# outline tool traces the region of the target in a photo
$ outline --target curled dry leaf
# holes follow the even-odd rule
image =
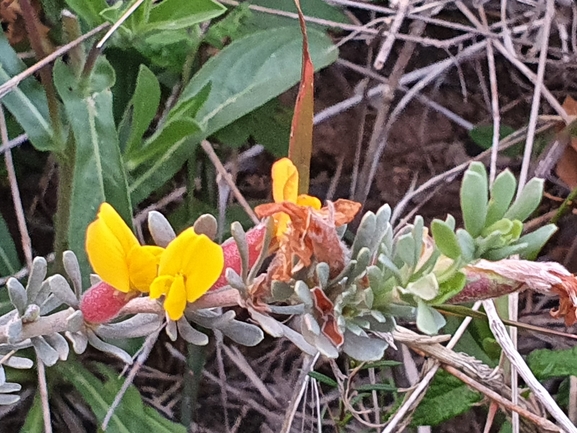
[[[563,317],[567,326],[577,323],[577,277],[569,272],[561,265],[555,262],[535,262],[524,260],[505,259],[495,262],[480,260],[474,264],[466,267],[465,271],[468,277],[467,284],[461,293],[449,301],[455,303],[491,298],[527,288],[547,295],[556,294],[560,297],[560,305],[558,309],[550,311],[553,317]]]
[[[361,208],[361,203],[341,199],[318,210],[289,202],[273,203],[258,206],[255,211],[259,217],[263,218],[281,212],[286,213],[290,219],[290,223],[284,234],[279,240],[279,249],[269,269],[270,280],[289,281],[294,273],[305,267],[311,266],[313,255],[316,262],[324,262],[329,265],[331,278],[337,276],[342,270],[348,257],[348,250],[339,237],[335,228],[350,222]],[[297,264],[293,263],[293,257],[298,258]]]

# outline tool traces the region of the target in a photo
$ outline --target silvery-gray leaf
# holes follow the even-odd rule
[[[194,230],[197,234],[204,234],[212,240],[215,240],[218,230],[218,226],[216,218],[210,214],[203,214],[195,221],[193,226]]]
[[[351,250],[352,254],[352,257],[356,257],[361,249],[367,247],[371,249],[375,243],[375,239],[377,236],[376,232],[377,220],[375,214],[369,211],[362,218],[356,233]]]
[[[65,331],[65,335],[72,343],[73,350],[77,354],[83,354],[86,349],[88,344],[88,340],[87,336],[83,333],[79,332],[73,332]]]
[[[297,304],[295,305],[285,305],[280,306],[274,305],[267,305],[267,308],[271,313],[287,315],[296,315],[294,314],[300,315],[305,312],[305,304]]]
[[[91,330],[87,330],[87,335],[89,343],[94,347],[99,350],[113,355],[122,360],[125,364],[131,365],[133,361],[130,355],[126,352],[118,347],[103,341],[94,334]]]
[[[178,335],[176,322],[172,320],[167,320],[165,331],[167,335],[171,341],[176,341]]]
[[[243,279],[247,277],[249,260],[248,245],[246,239],[246,234],[242,226],[239,222],[235,221],[231,224],[231,234],[235,241],[237,245],[241,261],[241,274]]]
[[[165,248],[176,236],[176,235],[172,227],[166,218],[160,213],[156,211],[150,211],[148,214],[148,224],[149,230],[154,241],[156,245]]]
[[[382,359],[385,350],[388,346],[388,343],[376,337],[370,338],[355,335],[355,334],[347,330],[345,333],[345,340],[342,348],[345,353],[354,359],[361,361],[376,361]]]
[[[242,278],[231,268],[226,268],[225,275],[227,280],[231,287],[239,291],[242,296],[245,297],[248,291],[244,282]]]
[[[40,288],[33,301],[30,301],[38,305],[42,305],[48,298],[51,294],[50,285],[47,279],[42,284]]]
[[[191,312],[185,312],[187,319],[196,323],[206,328],[220,328],[228,323],[236,317],[236,313],[232,310],[228,310],[224,313],[220,314],[213,310],[204,309]]]
[[[20,342],[0,344],[0,356],[4,356],[12,351],[17,351],[28,348],[32,347],[32,342],[28,339],[25,340]]]
[[[301,280],[297,280],[295,284],[294,290],[296,295],[302,300],[306,307],[311,308],[313,304],[312,296],[310,292],[310,289],[305,282]]]
[[[235,342],[242,345],[250,347],[256,346],[258,344],[264,339],[264,333],[260,328],[254,325],[234,320],[218,328],[222,333]]]
[[[366,288],[362,293],[363,300],[365,305],[368,309],[372,309],[374,301],[374,293],[372,289],[370,288]]]
[[[23,323],[28,323],[36,321],[40,316],[40,308],[38,305],[34,304],[29,304],[21,318]]]
[[[249,272],[247,279],[251,284],[257,274],[260,270],[265,260],[269,254],[269,248],[272,241],[275,228],[274,224],[274,220],[272,217],[268,217],[260,224],[265,226],[265,232],[263,238],[260,252],[258,257],[256,261],[253,265]]]
[[[12,304],[17,310],[19,315],[22,316],[25,312],[28,301],[26,291],[24,287],[19,281],[14,278],[9,278],[6,285],[7,285],[9,297]]]
[[[346,232],[347,228],[347,224],[344,224],[340,226],[335,228],[337,235],[340,238],[342,238]]]
[[[294,292],[293,288],[287,283],[282,281],[273,281],[271,285],[271,292],[272,296],[275,301],[284,301],[288,299]]]
[[[0,405],[12,405],[16,403],[20,400],[20,396],[13,394],[0,394]]]
[[[6,376],[5,371],[2,365],[0,365],[0,386],[4,385],[6,382]]]
[[[96,334],[103,338],[119,339],[124,338],[135,338],[149,335],[158,330],[162,324],[163,319],[160,315],[153,313],[140,313],[130,318],[117,323],[101,325],[95,330]]]
[[[320,287],[324,289],[327,286],[329,278],[330,268],[328,264],[323,262],[319,262],[321,263],[318,263],[315,269],[318,281]]]
[[[68,316],[66,320],[67,324],[67,330],[71,332],[76,332],[80,330],[84,324],[84,318],[82,312],[79,310],[77,310]]]
[[[18,314],[16,310],[12,310],[5,314],[0,317],[0,326],[4,325],[8,323],[15,318]]]
[[[370,313],[372,317],[378,321],[378,322],[383,323],[387,322],[387,319],[380,311],[376,310],[371,310]]]
[[[394,317],[390,316],[385,318],[387,319],[383,322],[376,320],[372,317],[368,317],[370,324],[370,330],[385,333],[391,332],[396,328],[396,323]]]
[[[197,346],[203,346],[209,343],[209,339],[207,335],[193,328],[188,322],[185,318],[181,318],[176,322],[180,336],[186,341]]]
[[[67,274],[72,282],[74,289],[75,296],[78,300],[82,292],[82,277],[78,260],[74,252],[68,250],[63,252],[63,262],[64,268]]]
[[[63,304],[63,302],[60,298],[52,294],[48,296],[48,298],[41,304],[40,309],[40,313],[41,315],[45,315],[50,312],[59,307]]]
[[[101,282],[102,281],[100,277],[96,274],[91,274],[90,277],[90,285],[92,286],[97,284]]]
[[[4,365],[8,366],[15,369],[29,369],[33,367],[33,361],[27,358],[16,356],[12,356],[4,362]]]
[[[291,341],[294,344],[302,351],[312,356],[316,355],[319,350],[314,346],[308,343],[302,335],[289,327],[281,323],[281,328],[285,337]]]
[[[7,337],[8,343],[17,343],[21,339],[22,329],[22,322],[20,318],[16,318],[7,325]]]
[[[301,328],[302,335],[306,341],[317,349],[320,353],[329,358],[337,358],[339,353],[336,347],[332,343],[324,334],[320,333],[318,335],[313,333],[305,327]]]
[[[56,274],[48,279],[52,293],[62,301],[66,304],[77,309],[79,304],[77,296],[71,288],[66,280],[62,275]]]
[[[51,345],[58,353],[59,359],[63,361],[67,359],[69,352],[69,347],[67,342],[65,338],[61,335],[57,333],[54,333],[49,335],[45,335],[44,337],[47,343]]]
[[[36,297],[40,290],[47,273],[47,264],[46,260],[42,257],[36,257],[33,261],[27,284],[26,289],[28,293],[28,299],[32,302],[36,301]]]
[[[349,278],[350,281],[354,280],[360,276],[365,273],[370,261],[371,255],[369,249],[365,247],[362,247],[356,257],[354,267],[351,271]]]
[[[251,316],[262,328],[266,332],[270,335],[276,338],[283,336],[284,332],[282,324],[275,319],[269,316],[262,314],[251,308],[249,308],[249,312]]]
[[[316,320],[310,313],[307,313],[302,316],[301,321],[301,331],[303,326],[306,330],[313,334],[318,336],[320,334],[321,330],[319,325]]]
[[[43,337],[38,336],[31,339],[36,353],[37,357],[41,359],[43,363],[47,366],[53,366],[59,360],[59,355],[57,351],[49,344],[46,341]]]
[[[350,320],[346,322],[346,329],[347,329],[356,335],[363,335],[365,334],[362,328],[351,320]]]
[[[416,325],[419,330],[429,335],[435,335],[446,323],[446,322],[442,314],[441,314],[435,309],[431,307],[419,298],[417,298],[417,305],[418,303],[417,312]]]
[[[0,393],[4,394],[8,393],[19,392],[22,388],[21,384],[10,382],[6,382],[1,385],[0,386]]]

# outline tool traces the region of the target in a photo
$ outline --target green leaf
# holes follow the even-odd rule
[[[521,254],[522,259],[534,260],[541,249],[550,238],[558,229],[556,225],[552,224],[551,223],[521,237],[516,243],[527,245]]]
[[[46,96],[40,83],[33,76],[22,81],[16,88],[1,98],[2,103],[18,122],[26,133],[29,139],[36,149],[43,151],[57,151],[62,150],[62,143],[55,143],[53,130],[50,121]],[[4,33],[0,31],[0,85],[4,84],[11,78],[26,69],[26,65],[19,59],[17,54],[10,45]]]
[[[436,219],[431,223],[431,231],[436,245],[443,255],[455,260],[461,256],[461,248],[457,237],[451,227],[443,221]]]
[[[360,392],[375,391],[385,391],[390,392],[397,391],[397,387],[394,386],[389,384],[383,383],[376,383],[374,384],[363,384],[356,387],[355,390]]]
[[[115,397],[120,390],[125,379],[119,378],[115,372],[102,364],[98,364],[100,373],[106,378],[104,383],[81,365],[76,362],[58,363],[55,367],[62,377],[69,381],[82,396],[98,420],[98,424],[101,424]],[[128,433],[140,431],[150,431],[162,433],[186,433],[186,428],[180,424],[172,422],[164,418],[155,410],[145,406],[137,389],[131,384],[113,415],[108,426],[107,433]]]
[[[333,379],[327,376],[316,371],[309,371],[308,376],[320,382],[330,386],[330,387],[337,388],[338,386],[337,382]]]
[[[466,283],[466,275],[462,272],[457,272],[447,280],[440,284],[439,285],[438,295],[432,302],[433,305],[441,304],[445,302],[449,299],[458,294],[464,287]]]
[[[565,350],[550,350],[546,349],[540,350],[535,350],[530,353],[527,358],[527,362],[532,371],[538,379],[543,380],[558,377],[573,376],[577,375],[577,347]]]
[[[436,375],[427,391],[424,398],[417,407],[413,416],[411,425],[415,427],[423,425],[435,426],[441,423],[464,413],[477,403],[483,399],[481,394],[471,390],[458,379],[440,370]]]
[[[400,236],[396,240],[395,244],[394,259],[396,264],[398,259],[399,259],[410,268],[414,268],[416,264],[415,255],[415,251],[417,250],[414,239],[412,233],[407,233]]]
[[[210,59],[191,80],[184,90],[177,107],[196,96],[210,82],[213,88],[206,102],[199,111],[195,119],[199,124],[205,127],[203,131],[187,139],[176,142],[161,155],[156,155],[143,162],[144,169],[137,172],[130,189],[135,202],[142,200],[172,177],[195,150],[198,142],[252,111],[297,83],[300,78],[301,48],[300,28],[296,25],[253,34],[230,44],[217,55]],[[328,65],[335,61],[338,54],[330,39],[325,34],[312,30],[309,33],[309,47],[315,68],[319,69]]]
[[[7,276],[15,274],[21,267],[21,266],[14,242],[3,217],[0,214],[0,276]]]
[[[446,322],[443,316],[436,310],[430,306],[425,303],[421,298],[417,298],[417,313],[416,324],[418,329],[423,332],[430,335],[434,335],[444,326]]]
[[[517,183],[513,174],[512,174],[508,168],[497,176],[491,188],[491,198],[490,198],[487,212],[486,225],[490,225],[503,218],[514,197]]]
[[[127,107],[119,126],[119,136],[122,136],[120,131],[127,131],[127,137],[121,145],[125,154],[129,154],[137,149],[144,135],[148,129],[157,112],[160,101],[160,86],[156,77],[145,65],[141,64],[136,82],[136,87],[133,95]]]
[[[106,0],[65,0],[67,5],[91,28],[95,27],[104,22],[103,16],[101,18],[100,12],[109,7]]]
[[[478,172],[481,167],[484,173],[484,166],[480,163],[472,163],[467,171],[466,171],[462,182],[460,194],[461,208],[463,215],[464,224],[466,229],[473,238],[477,237],[481,232],[485,225],[488,203],[487,180],[486,173],[483,175]]]
[[[460,248],[461,249],[462,259],[466,264],[472,262],[475,257],[475,242],[471,235],[467,231],[462,229],[458,229],[456,233]]]
[[[287,154],[290,133],[291,111],[280,105],[278,99],[274,99],[220,130],[214,135],[218,140],[224,144],[231,147],[239,147],[247,142],[250,137],[254,139],[256,143],[261,144],[270,152],[279,157]]]
[[[25,422],[21,429],[20,428],[20,433],[43,433],[44,431],[42,402],[40,393],[37,389],[32,405],[28,411],[25,418]]]
[[[215,1],[209,0],[197,0],[184,2],[180,0],[165,0],[156,4],[150,11],[148,19],[148,23],[143,29],[144,31],[157,30],[175,30],[190,27],[194,25],[211,19],[217,17],[225,12],[226,8]]]
[[[505,214],[503,218],[516,219],[523,222],[536,210],[542,198],[544,180],[539,178],[533,178],[525,185],[519,196]]]
[[[76,253],[82,268],[87,269],[87,260],[84,249],[86,227],[95,217],[97,209],[102,202],[107,201],[113,206],[130,226],[132,212],[125,173],[120,154],[117,134],[112,111],[112,95],[110,89],[114,82],[114,71],[104,57],[99,57],[88,83],[79,83],[73,73],[61,60],[54,65],[54,79],[58,93],[62,99],[75,139],[75,153],[73,157],[72,180],[70,202],[70,221],[68,229],[69,248]]]
[[[494,129],[493,125],[479,125],[469,131],[469,135],[475,143],[484,149],[488,149],[492,146]],[[515,132],[515,129],[507,125],[501,125],[499,132],[499,138],[500,140]],[[509,156],[518,156],[522,149],[522,145],[517,145],[512,148],[507,149],[504,153]]]

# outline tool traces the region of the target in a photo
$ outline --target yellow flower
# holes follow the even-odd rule
[[[184,231],[169,244],[161,256],[158,271],[158,276],[150,287],[150,297],[155,299],[165,294],[164,307],[171,320],[179,320],[182,316],[187,302],[193,302],[206,293],[217,280],[220,275],[224,265],[224,260],[222,247],[212,241],[205,235],[197,235],[192,227]]]
[[[274,163],[272,169],[272,190],[275,203],[289,202],[305,207],[310,207],[316,210],[321,209],[321,201],[316,197],[304,194],[298,195],[298,189],[299,177],[297,169],[289,158],[282,158]],[[276,233],[277,237],[281,236],[286,230],[290,218],[285,212],[273,215],[276,222]]]
[[[121,292],[128,293],[132,291],[148,292],[150,285],[156,276],[160,255],[164,249],[156,246],[141,246],[133,233],[120,216],[111,205],[105,202],[100,207],[96,220],[88,226],[86,236],[86,250],[93,269],[103,281]]]

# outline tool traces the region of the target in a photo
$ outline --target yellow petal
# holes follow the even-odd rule
[[[322,205],[321,201],[316,197],[305,194],[302,194],[297,197],[296,203],[300,206],[304,206],[311,207],[316,210],[317,210],[321,209]]]
[[[299,182],[298,172],[291,160],[287,158],[282,158],[274,163],[272,168],[273,198],[275,202],[279,203],[285,201],[296,203],[298,192],[298,180]]]
[[[156,246],[135,246],[130,252],[128,256],[128,264],[130,283],[133,288],[145,293],[149,291],[149,287],[153,280],[157,277],[159,260],[164,249]]]
[[[157,299],[161,296],[167,294],[174,280],[174,276],[164,275],[166,276],[160,276],[155,279],[150,286],[150,291],[149,296],[153,299]]]
[[[179,275],[173,280],[172,284],[164,301],[164,308],[168,314],[169,318],[172,320],[177,320],[181,318],[186,307],[186,291],[183,276]]]
[[[88,257],[93,269],[100,277],[104,281],[116,289],[126,293],[130,291],[130,287],[128,266],[126,258],[127,252],[123,247],[122,243],[115,235],[108,225],[101,219],[97,219],[88,226],[86,236],[86,249]]]
[[[139,244],[137,239],[125,222],[111,205],[105,202],[100,207],[98,215],[98,219],[103,221],[108,227],[121,244],[127,255],[132,248],[132,247]]]

